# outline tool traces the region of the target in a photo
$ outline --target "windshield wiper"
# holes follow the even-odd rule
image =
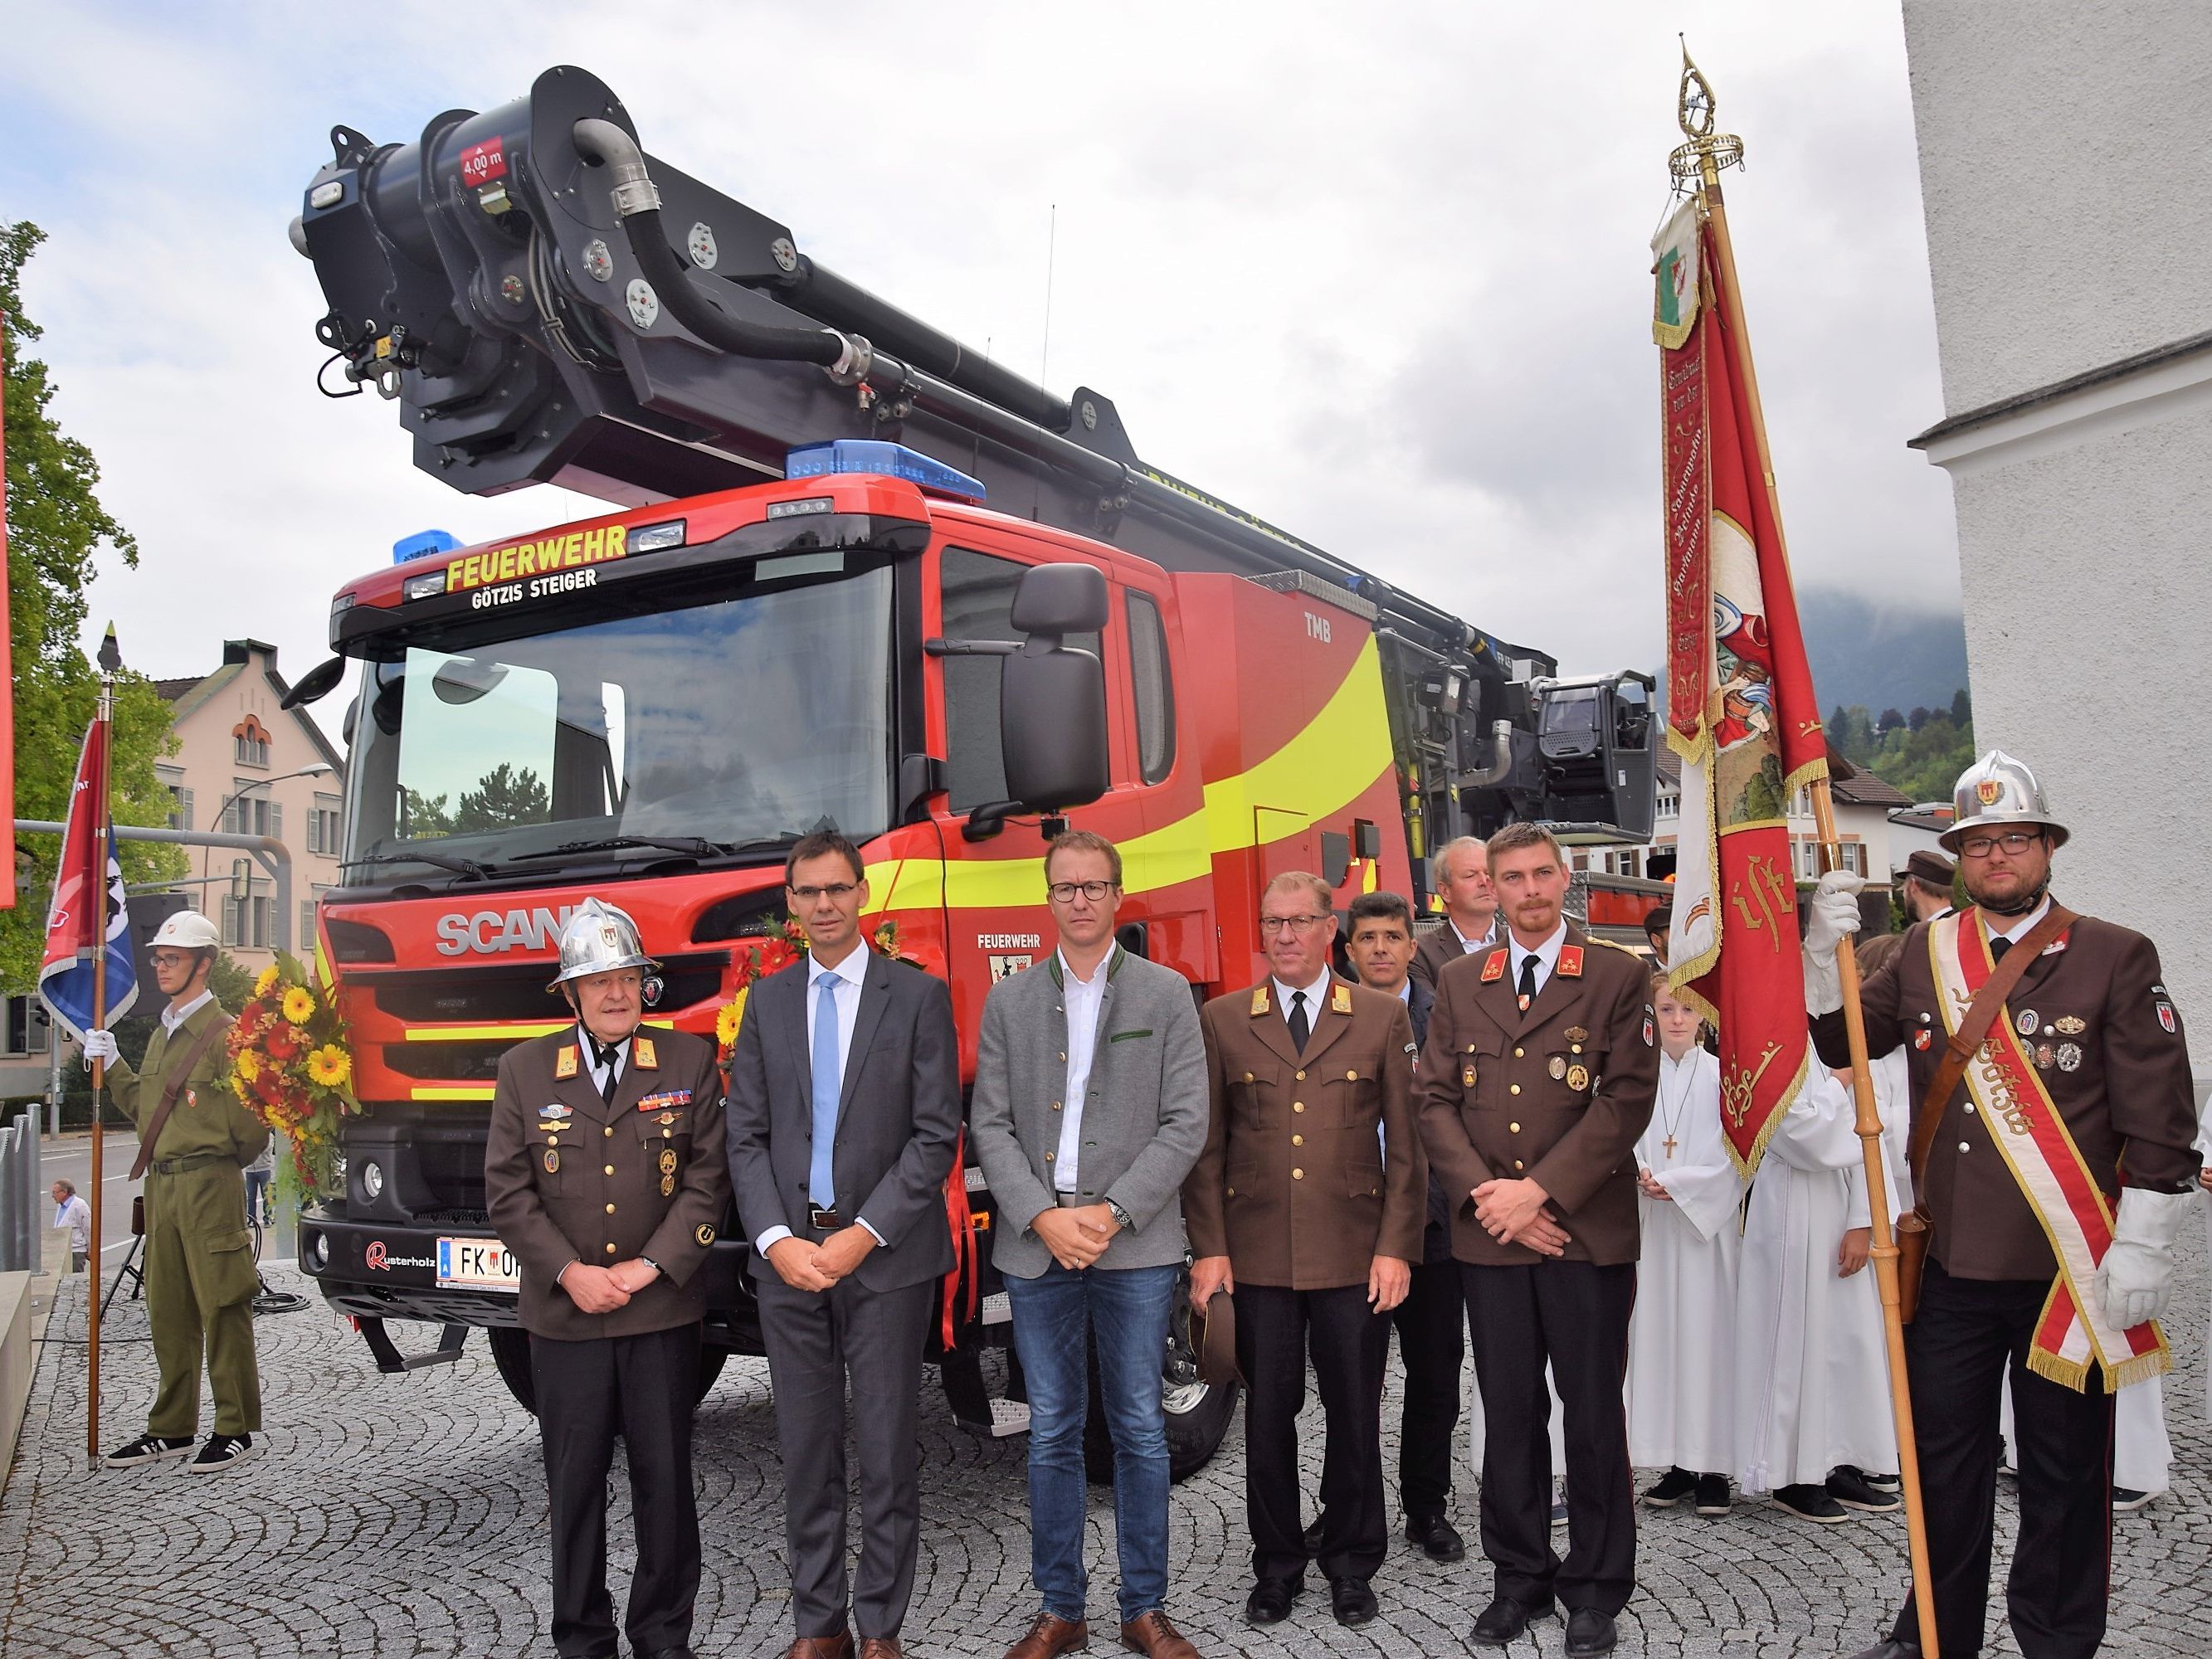
[[[489,867],[478,862],[460,858],[425,853],[366,855],[342,861],[347,868],[409,863],[421,863],[445,869],[479,880],[489,879],[492,872]]]
[[[657,848],[701,858],[720,855],[732,850],[725,844],[697,837],[617,836],[565,842],[552,848],[513,854],[511,861],[547,859],[574,854],[634,848]]]

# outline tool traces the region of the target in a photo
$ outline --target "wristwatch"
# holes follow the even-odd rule
[[[1109,1197],[1106,1201],[1107,1206],[1116,1223],[1121,1229],[1133,1231],[1133,1219],[1119,1202]]]

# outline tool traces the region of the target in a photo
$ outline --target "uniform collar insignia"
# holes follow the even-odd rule
[[[1509,952],[1503,947],[1494,950],[1486,962],[1481,973],[1481,981],[1486,983],[1498,981],[1505,974]]]
[[[572,1043],[561,1046],[556,1055],[556,1080],[569,1080],[578,1076],[580,1066],[580,1052],[577,1045]]]
[[[1267,985],[1264,981],[1254,988],[1250,1006],[1250,1014],[1255,1017],[1267,1014],[1271,1007]]]
[[[1340,983],[1333,988],[1330,1006],[1334,1012],[1348,1015],[1352,1012],[1352,988],[1347,983]]]
[[[1577,978],[1582,975],[1583,966],[1583,952],[1581,947],[1572,945],[1563,945],[1557,961],[1556,972],[1563,977]]]
[[[658,1070],[657,1057],[652,1040],[641,1034],[634,1037],[632,1044],[632,1059],[641,1071]]]

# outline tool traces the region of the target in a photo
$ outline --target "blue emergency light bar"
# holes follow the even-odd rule
[[[442,529],[430,529],[398,540],[393,544],[392,556],[394,564],[405,563],[416,559],[451,551],[462,544],[458,538]]]
[[[847,473],[872,474],[903,479],[928,492],[981,503],[988,494],[982,483],[909,447],[885,441],[847,439],[795,447],[787,453],[786,473],[792,479]]]

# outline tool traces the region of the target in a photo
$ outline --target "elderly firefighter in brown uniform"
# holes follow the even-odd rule
[[[1992,1543],[2000,1383],[2010,1371],[2021,1520],[2008,1588],[2010,1630],[2025,1659],[2087,1659],[2106,1632],[2111,1524],[2109,1462],[2116,1389],[2166,1370],[2170,1360],[2156,1321],[2172,1294],[2174,1243],[2190,1214],[2198,1163],[2190,1065],[2180,1022],[2150,939],[2122,926],[2069,912],[2049,896],[2052,855],[2068,839],[2026,764],[1995,750],[1960,776],[1945,848],[1955,854],[1972,908],[1919,922],[1859,994],[1869,1050],[1906,1048],[1913,1087],[1913,1178],[1928,1241],[1917,1307],[1905,1332],[1907,1368],[1926,1507],[1929,1568],[1936,1628],[1945,1659],[1977,1654],[1983,1646]],[[1838,1066],[1848,1058],[1835,945],[1857,927],[1856,878],[1839,872],[1821,878],[1805,935],[1807,1002],[1822,1060]],[[1909,1596],[1889,1635],[1861,1659],[1911,1659],[1920,1653],[1916,1601]]]
[[[1300,1515],[1297,1426],[1310,1356],[1327,1419],[1318,1565],[1329,1581],[1333,1616],[1346,1626],[1367,1623],[1377,1611],[1369,1582],[1389,1549],[1379,1411],[1391,1311],[1405,1298],[1422,1246],[1428,1178],[1412,1100],[1413,1052],[1410,1018],[1399,999],[1337,979],[1328,966],[1336,924],[1330,890],[1315,875],[1280,874],[1261,894],[1260,927],[1273,974],[1256,986],[1212,1000],[1200,1011],[1211,1101],[1206,1144],[1182,1187],[1192,1252],[1191,1300],[1203,1308],[1222,1290],[1231,1292],[1237,1364],[1247,1382],[1247,1502],[1255,1582],[1245,1607],[1249,1623],[1270,1626],[1288,1616],[1308,1559]]]
[[[213,1433],[187,1467],[195,1474],[216,1473],[255,1456],[261,1403],[250,1305],[260,1283],[247,1237],[242,1170],[269,1145],[270,1130],[233,1094],[225,1038],[232,1024],[207,988],[220,937],[206,917],[186,910],[163,921],[149,950],[159,988],[170,998],[137,1071],[119,1059],[110,1031],[88,1032],[84,1052],[106,1061],[112,1097],[138,1128],[141,1146],[131,1176],[145,1176],[146,1245],[143,1282],[160,1382],[146,1433],[103,1458],[111,1468],[153,1462],[189,1453],[197,1428],[203,1355],[216,1407]]]
[[[501,1062],[486,1152],[486,1192],[491,1222],[520,1266],[520,1321],[531,1334],[532,1369],[550,1492],[554,1644],[562,1659],[612,1659],[618,1649],[606,1576],[605,1484],[616,1435],[626,1443],[638,1549],[624,1627],[639,1659],[688,1659],[702,1556],[690,1460],[704,1302],[697,1276],[728,1206],[722,1088],[713,1044],[684,1032],[640,1030],[644,974],[652,968],[634,922],[623,910],[587,897],[561,929],[557,980],[578,1024],[513,1048]]]
[[[1634,1147],[1652,1112],[1659,1066],[1647,969],[1634,955],[1594,942],[1563,915],[1570,872],[1556,839],[1535,824],[1510,823],[1489,841],[1490,873],[1508,929],[1501,944],[1449,963],[1440,975],[1419,1070],[1422,1134],[1440,1184],[1454,1201],[1453,1243],[1470,1319],[1470,1347],[1486,1417],[1480,1489],[1481,1541],[1493,1568],[1494,1598],[1473,1627],[1475,1645],[1504,1647],[1532,1620],[1564,1604],[1569,1659],[1610,1652],[1617,1644],[1614,1620],[1635,1587],[1635,1513],[1622,1392],[1641,1239]],[[1563,1561],[1551,1549],[1547,1361],[1563,1406],[1570,1547]]]

